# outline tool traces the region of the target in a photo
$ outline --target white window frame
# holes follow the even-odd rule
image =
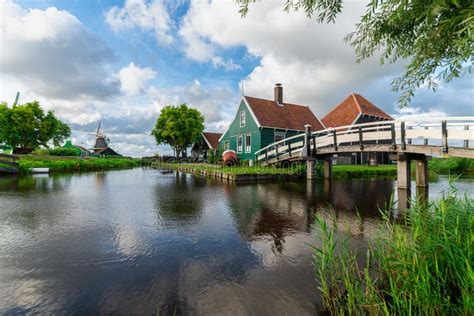
[[[237,140],[237,151],[238,153],[242,153],[243,151],[243,135],[238,135]],[[239,142],[240,140],[240,144],[239,146]]]
[[[241,110],[239,115],[240,121],[240,127],[245,127],[246,125],[246,115],[245,110]]]
[[[245,152],[247,153],[251,153],[251,133],[249,133],[245,135]],[[249,137],[249,141],[247,144],[247,137]]]
[[[277,139],[276,138],[277,134],[282,136],[282,140],[283,139],[287,138],[285,137],[286,133],[284,132],[279,132],[275,131],[274,134],[274,142],[277,142]]]

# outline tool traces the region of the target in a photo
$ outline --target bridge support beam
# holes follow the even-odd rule
[[[407,156],[400,156],[397,161],[397,185],[398,189],[405,189],[410,190],[411,187],[410,160]]]
[[[316,160],[314,159],[310,159],[306,160],[306,170],[307,180],[312,180],[316,179]]]
[[[331,179],[332,173],[332,161],[331,157],[329,157],[324,160],[323,169],[324,180],[325,179]]]
[[[428,187],[428,180],[429,182],[428,175],[428,162],[425,155],[419,159],[416,160],[416,186],[419,187]]]

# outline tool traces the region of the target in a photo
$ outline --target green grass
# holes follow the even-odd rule
[[[91,171],[115,169],[125,169],[141,166],[141,159],[121,158],[94,158],[82,159],[75,157],[44,156],[26,155],[20,155],[19,164],[20,173],[28,173],[31,168],[50,168],[50,171],[54,172],[63,171]]]
[[[441,174],[449,174],[453,175],[462,174],[474,174],[474,159],[464,158],[451,157],[443,159],[439,158],[434,158],[429,161],[429,168],[430,172],[435,172]]]
[[[405,221],[395,222],[384,212],[384,225],[381,229],[380,235],[369,242],[366,253],[358,253],[349,246],[349,234],[340,232],[334,220],[328,222],[318,215],[316,221],[317,232],[316,237],[317,246],[312,246],[316,276],[326,309],[332,314],[397,314],[408,315],[415,314],[438,315],[472,315],[474,308],[474,273],[471,266],[474,261],[474,200],[465,196],[460,196],[453,187],[438,200],[427,204],[417,203],[408,211]]]
[[[186,168],[191,168],[197,171],[205,170],[208,171],[215,171],[233,174],[279,174],[304,175],[306,171],[306,167],[305,164],[299,165],[295,164],[285,168],[273,166],[266,167],[258,166],[243,166],[225,167],[223,166],[193,163],[155,163],[153,166],[157,168],[167,168],[171,169]],[[333,177],[338,178],[366,177],[395,176],[396,174],[396,165],[382,165],[370,167],[361,165],[333,165]],[[322,177],[322,166],[318,164],[317,171]]]

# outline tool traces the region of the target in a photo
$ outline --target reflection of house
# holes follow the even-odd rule
[[[78,156],[83,157],[88,157],[92,155],[92,153],[87,149],[81,146],[72,144],[71,140],[68,140],[63,147],[64,148],[72,149],[76,150]]]
[[[203,159],[203,160],[207,159],[208,150],[211,149],[218,151],[219,147],[219,138],[223,135],[220,133],[203,132],[199,141],[194,144],[191,151],[192,157],[194,159]]]
[[[353,93],[345,99],[325,116],[322,120],[326,128],[339,127],[349,125],[392,120],[393,118],[366,99],[360,95]],[[338,155],[338,162],[355,163],[360,164],[368,162],[369,157],[375,156],[378,163],[388,163],[388,154],[384,153],[379,153],[371,155],[370,153],[355,153],[353,154]]]
[[[246,160],[255,159],[255,152],[276,141],[304,132],[304,126],[307,124],[311,125],[313,130],[320,130],[324,128],[321,122],[307,106],[297,105],[283,102],[283,88],[280,84],[276,84],[274,88],[274,100],[268,100],[246,96],[242,96],[235,118],[219,140],[219,148],[222,150],[230,149],[235,150],[240,160]]]

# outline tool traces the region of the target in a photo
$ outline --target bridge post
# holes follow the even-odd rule
[[[410,190],[411,185],[410,164],[410,160],[408,156],[406,155],[399,155],[397,161],[397,185],[398,189],[405,189]]]
[[[326,157],[328,158],[324,159],[324,163],[323,167],[324,179],[331,179],[332,173],[332,158],[330,157]]]
[[[312,158],[308,158],[306,161],[306,170],[307,180],[312,180],[316,179],[316,160]]]
[[[310,157],[311,155],[311,125],[308,124],[304,126],[305,130],[305,152],[303,153],[305,156],[306,157]]]
[[[428,175],[428,162],[426,156],[422,156],[424,157],[415,160],[416,162],[416,186],[419,187],[428,187],[428,180],[429,182]]]

